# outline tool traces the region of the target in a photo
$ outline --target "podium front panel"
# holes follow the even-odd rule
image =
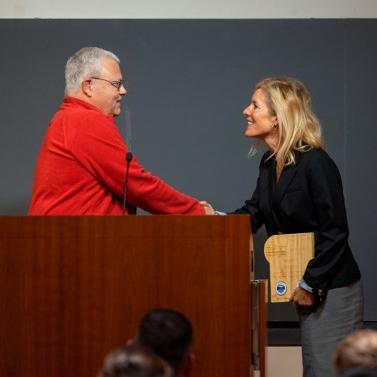
[[[186,314],[193,324],[196,360],[194,372],[195,377],[249,376],[251,347],[250,330],[250,224],[248,216],[150,216],[108,217],[14,217],[2,216],[0,220],[0,343],[0,375],[16,377],[95,376],[106,353],[134,336],[140,317],[152,308],[161,307],[175,308]]]

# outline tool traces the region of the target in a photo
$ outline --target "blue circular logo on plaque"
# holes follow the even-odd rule
[[[287,291],[287,286],[285,282],[281,281],[280,281],[276,283],[275,292],[276,290],[277,295],[281,296],[285,294]]]

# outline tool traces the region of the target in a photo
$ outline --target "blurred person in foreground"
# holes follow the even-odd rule
[[[170,366],[164,361],[149,350],[134,346],[124,347],[112,351],[105,357],[102,369],[98,375],[98,377],[173,377],[173,372]]]
[[[136,336],[132,343],[149,349],[167,362],[173,369],[175,377],[189,377],[191,374],[195,358],[192,351],[193,337],[193,331],[191,323],[184,314],[174,309],[158,308],[151,311],[144,315],[139,325]]]
[[[115,215],[135,213],[137,206],[153,214],[205,214],[205,207],[198,200],[175,190],[159,178],[144,170],[135,157],[130,154],[113,119],[120,114],[122,101],[127,92],[125,88],[118,57],[111,52],[95,47],[85,47],[78,51],[67,60],[65,71],[65,98],[50,122],[37,160],[31,200],[28,213],[32,215]]]
[[[335,365],[338,375],[341,375],[350,370],[356,368],[373,369],[375,374],[377,371],[377,331],[369,329],[363,329],[354,332],[348,336],[341,342],[336,351],[335,357],[334,359]]]

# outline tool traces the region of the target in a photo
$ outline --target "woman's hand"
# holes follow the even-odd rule
[[[296,287],[289,300],[290,301],[297,305],[305,307],[310,307],[314,306],[315,302],[315,298],[314,294],[311,293],[300,287]]]

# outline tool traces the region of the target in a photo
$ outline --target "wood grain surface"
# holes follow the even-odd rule
[[[135,335],[138,322],[144,313],[155,307],[172,307],[185,313],[191,321],[194,329],[196,362],[194,373],[196,377],[249,376],[251,347],[250,328],[250,223],[247,216],[156,216],[112,217],[16,217],[2,216],[0,220],[0,348],[0,376],[8,377],[95,376],[106,353]]]
[[[281,234],[272,236],[267,239],[264,248],[264,254],[270,265],[270,284],[271,302],[287,302],[302,277],[308,262],[313,258],[314,248],[314,233],[296,233],[294,234]]]

